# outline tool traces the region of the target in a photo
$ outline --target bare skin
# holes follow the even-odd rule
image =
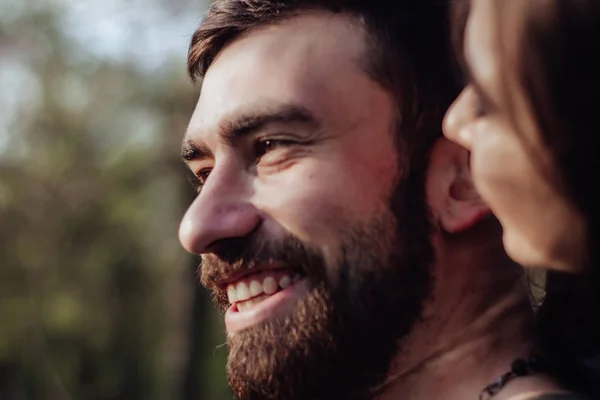
[[[503,48],[496,25],[495,0],[473,0],[465,35],[465,59],[470,70],[471,82],[457,99],[447,113],[444,124],[444,133],[447,138],[463,146],[470,151],[473,177],[477,189],[492,209],[504,228],[504,242],[507,253],[523,266],[549,268],[571,272],[578,272],[584,263],[586,228],[585,218],[557,187],[557,181],[550,180],[549,176],[558,176],[557,168],[548,149],[543,145],[540,132],[531,108],[516,78],[516,62],[513,55],[523,23],[512,21],[514,26],[505,42],[509,54],[505,62],[515,67],[501,71]],[[515,111],[514,119],[503,105],[507,100],[502,95],[508,89],[513,95],[510,100]],[[518,120],[518,126],[513,121]]]
[[[269,238],[282,237],[287,231],[322,253],[330,267],[328,274],[335,277],[335,263],[340,257],[340,235],[354,223],[365,222],[385,206],[385,199],[393,189],[399,162],[390,129],[394,120],[394,101],[391,95],[367,76],[356,61],[364,54],[364,36],[349,17],[314,12],[265,29],[255,30],[227,46],[207,72],[198,104],[185,139],[189,167],[205,184],[183,219],[179,237],[186,250],[207,257],[215,256],[218,243],[258,232]],[[434,293],[426,303],[421,318],[406,337],[400,338],[401,351],[396,355],[381,399],[475,399],[484,386],[507,370],[514,359],[530,354],[531,344],[527,333],[533,317],[521,268],[510,261],[502,249],[501,231],[471,183],[466,150],[441,138],[432,153],[427,180],[427,198],[433,217],[434,231],[431,238],[436,254]],[[226,318],[228,335],[233,338],[271,319],[288,317],[309,289],[298,286],[282,295],[241,310],[233,304]],[[256,130],[236,137],[224,135],[250,112],[273,117]],[[537,378],[524,378],[520,384],[551,388],[553,384]],[[226,277],[222,285],[235,284],[236,276]],[[256,155],[256,144],[267,148]]]

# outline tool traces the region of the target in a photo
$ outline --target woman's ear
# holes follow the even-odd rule
[[[429,200],[433,212],[442,228],[449,233],[458,233],[469,229],[483,219],[491,215],[490,209],[481,198],[474,185],[471,176],[469,162],[469,154],[467,150],[445,139],[439,139],[435,145],[431,155],[430,166],[428,174],[427,189]]]

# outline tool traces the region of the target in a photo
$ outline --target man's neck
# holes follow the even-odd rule
[[[445,328],[441,327],[437,334],[433,335],[426,333],[428,323],[423,322],[423,328],[416,331],[423,334],[413,335],[401,346],[412,350],[398,357],[396,366],[411,366],[407,368],[393,367],[390,377],[391,386],[379,400],[409,399],[414,400],[437,399],[452,400],[477,399],[483,388],[493,380],[508,371],[512,362],[517,358],[528,356],[531,351],[531,342],[526,335],[531,318],[528,314],[527,305],[520,294],[512,293],[500,300],[497,305],[485,311],[477,318],[469,320],[465,319],[462,326],[448,320]],[[409,362],[409,358],[416,353],[416,349],[422,349],[422,356]],[[455,316],[462,311],[454,310]],[[421,338],[412,340],[416,335]],[[396,374],[398,379],[393,379]]]
[[[452,400],[478,399],[481,392],[490,382],[507,372],[515,359],[530,356],[532,349],[532,324],[534,315],[529,299],[527,281],[521,269],[510,261],[504,254],[501,247],[497,249],[485,248],[488,243],[471,243],[467,252],[454,242],[449,246],[442,241],[437,244],[442,264],[436,265],[437,277],[432,299],[426,307],[422,321],[417,324],[409,336],[400,345],[401,350],[392,367],[385,390],[378,400],[394,400],[398,399],[425,400],[437,399]],[[544,388],[543,384],[533,388]]]

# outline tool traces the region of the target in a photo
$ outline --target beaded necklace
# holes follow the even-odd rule
[[[511,365],[511,369],[487,385],[482,391],[479,396],[479,400],[489,400],[501,391],[505,386],[509,382],[515,378],[529,375],[534,373],[547,372],[548,370],[548,364],[541,358],[536,356],[532,356],[527,359],[528,360],[520,358],[515,360]]]

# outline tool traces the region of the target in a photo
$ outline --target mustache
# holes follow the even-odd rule
[[[200,283],[205,287],[212,290],[220,303],[227,302],[225,289],[218,284],[230,276],[248,273],[262,265],[269,264],[279,264],[286,267],[290,267],[302,274],[316,280],[325,280],[326,269],[325,260],[321,252],[309,246],[293,235],[289,234],[277,239],[269,239],[257,233],[249,237],[224,239],[214,245],[211,252],[202,256],[199,271]]]

